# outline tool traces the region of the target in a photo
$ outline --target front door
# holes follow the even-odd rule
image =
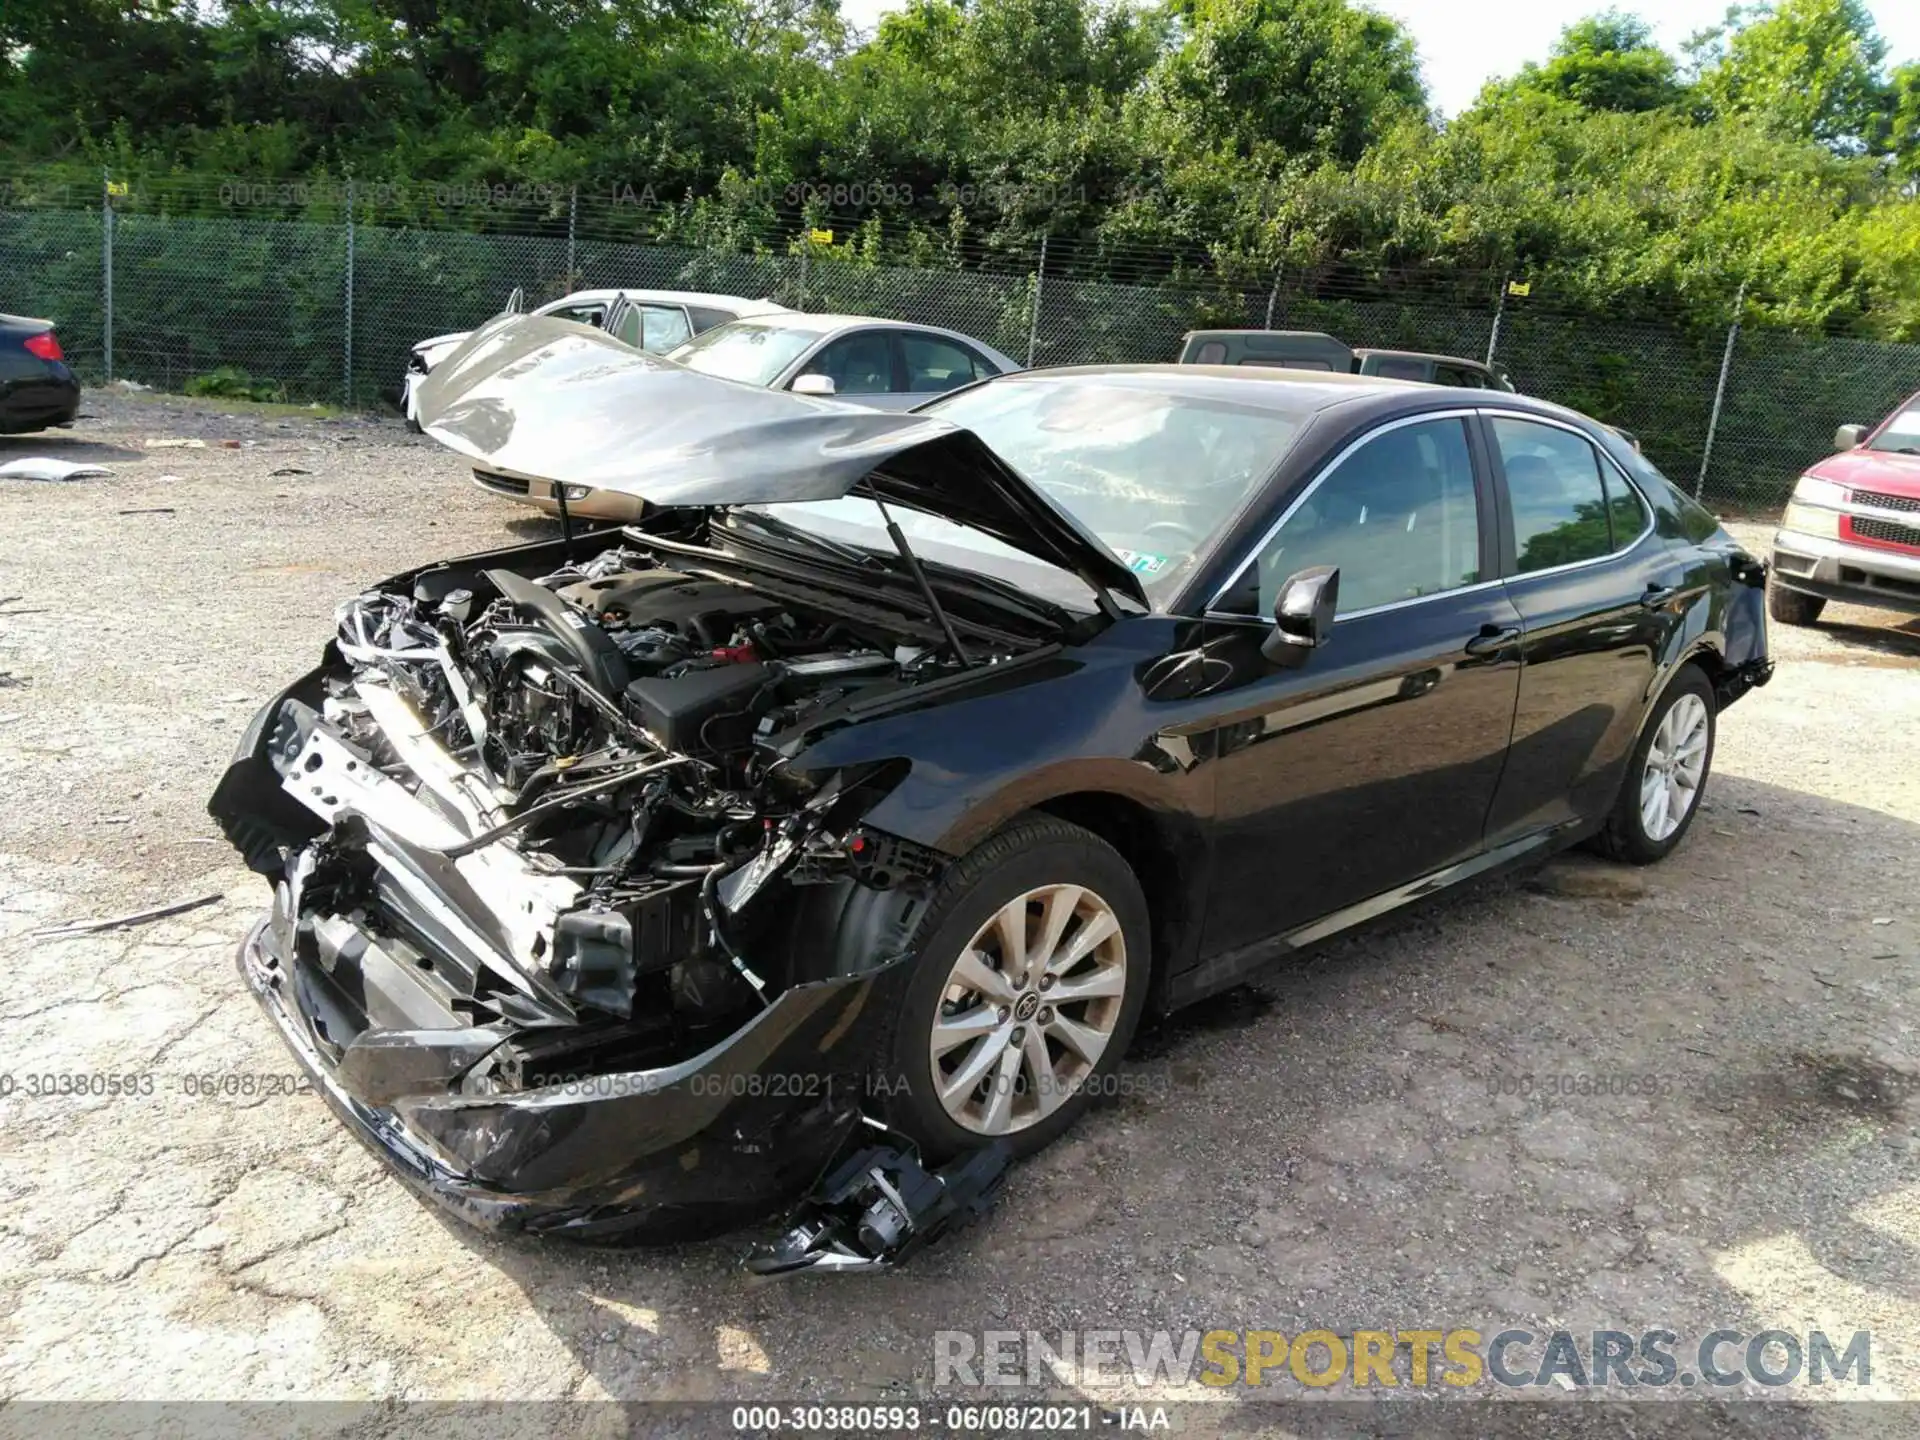
[[[1349,450],[1299,499],[1217,607],[1250,618],[1212,648],[1211,657],[1233,666],[1232,678],[1214,692],[1221,708],[1207,745],[1217,767],[1215,865],[1203,950],[1214,955],[1295,928],[1477,853],[1508,745],[1519,678],[1519,615],[1495,576],[1495,535],[1489,478],[1474,461],[1467,415],[1391,422]],[[1319,564],[1340,569],[1339,613],[1330,640],[1293,669],[1263,662],[1258,645],[1286,576]]]

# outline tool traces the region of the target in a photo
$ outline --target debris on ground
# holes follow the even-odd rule
[[[64,461],[48,457],[26,457],[0,466],[0,478],[53,482],[64,482],[85,478],[105,477],[112,473],[106,466],[84,462]]]
[[[996,1201],[1013,1155],[1005,1140],[996,1140],[933,1171],[924,1168],[910,1145],[872,1145],[861,1149],[828,1174],[799,1206],[793,1225],[779,1240],[755,1250],[745,1262],[750,1271],[768,1277],[805,1271],[869,1271],[893,1267],[917,1251],[984,1215]]]
[[[148,923],[216,903],[225,897],[222,891],[207,894],[109,919],[89,921],[74,921],[32,932],[32,939],[64,938]]]
[[[203,439],[196,437],[160,437],[146,439],[143,443],[146,449],[205,449],[207,442]]]

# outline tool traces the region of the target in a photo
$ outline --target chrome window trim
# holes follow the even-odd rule
[[[1507,410],[1480,410],[1480,414],[1489,420],[1502,419],[1518,420],[1564,430],[1585,440],[1604,463],[1612,468],[1640,503],[1644,522],[1643,529],[1631,540],[1601,555],[1537,570],[1517,571],[1504,579],[1511,582],[1572,572],[1624,556],[1637,549],[1657,527],[1657,516],[1654,508],[1624,469],[1592,436],[1577,426],[1554,418]],[[1507,485],[1503,460],[1500,466],[1499,484]],[[1512,498],[1510,488],[1507,492],[1508,505],[1511,510]],[[1497,448],[1497,437],[1492,444]]]
[[[1408,425],[1443,419],[1514,419],[1564,430],[1586,441],[1605,465],[1609,466],[1639,502],[1644,522],[1643,529],[1630,541],[1606,554],[1539,570],[1521,572],[1336,615],[1337,623],[1490,588],[1510,582],[1571,572],[1624,556],[1638,548],[1657,527],[1657,511],[1625,469],[1589,433],[1573,423],[1520,410],[1475,406],[1400,417],[1368,432],[1350,443],[1322,467],[1255,544],[1213,596],[1203,611],[1204,618],[1270,624],[1269,618],[1218,609],[1221,599],[1234,588],[1293,514],[1348,457],[1375,438]],[[1494,483],[1505,487],[1505,471],[1502,463]]]
[[[1499,579],[1472,582],[1473,583],[1365,608],[1336,615],[1335,624],[1419,605],[1436,600],[1445,599],[1498,587],[1506,583]],[[1219,611],[1208,609],[1202,617],[1207,619],[1270,626],[1275,622],[1269,617]]]
[[[1251,547],[1228,577],[1216,590],[1203,610],[1208,618],[1259,619],[1263,617],[1221,611],[1218,607],[1224,596],[1236,586],[1290,518],[1350,456],[1377,438],[1398,429],[1439,420],[1466,420],[1482,412],[1470,406],[1398,417],[1369,431],[1346,445],[1313,476],[1270,527]],[[1450,589],[1349,613],[1355,616],[1457,593],[1468,587],[1454,587]],[[1474,588],[1499,581],[1474,581]]]

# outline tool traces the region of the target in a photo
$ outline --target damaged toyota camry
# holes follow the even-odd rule
[[[273,900],[240,951],[240,973],[334,1110],[411,1185],[477,1226],[628,1243],[717,1233],[814,1196],[776,1265],[885,1263],[988,1198],[1004,1158],[1042,1147],[1110,1092],[1138,1021],[1242,981],[1257,966],[1442,889],[1586,841],[1633,863],[1658,860],[1680,842],[1699,807],[1721,711],[1768,676],[1762,565],[1605,426],[1537,400],[1360,377],[1188,366],[1070,369],[1001,376],[904,415],[732,385],[547,317],[506,317],[475,333],[422,389],[427,433],[487,467],[645,498],[639,522],[423,566],[346,601],[320,663],[260,710],[209,807]]]

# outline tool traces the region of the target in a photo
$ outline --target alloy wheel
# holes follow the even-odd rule
[[[1704,777],[1710,731],[1710,717],[1704,701],[1696,694],[1682,694],[1668,710],[1657,729],[1646,755],[1640,790],[1640,821],[1649,841],[1663,842],[1676,832],[1695,806]]]
[[[1010,900],[982,925],[954,961],[928,1038],[933,1084],[948,1115],[962,1128],[981,1135],[1002,1135],[1027,1128],[1057,1111],[1087,1080],[1107,1048],[1120,1019],[1128,981],[1125,939],[1115,910],[1092,889],[1064,884],[1038,887]]]

